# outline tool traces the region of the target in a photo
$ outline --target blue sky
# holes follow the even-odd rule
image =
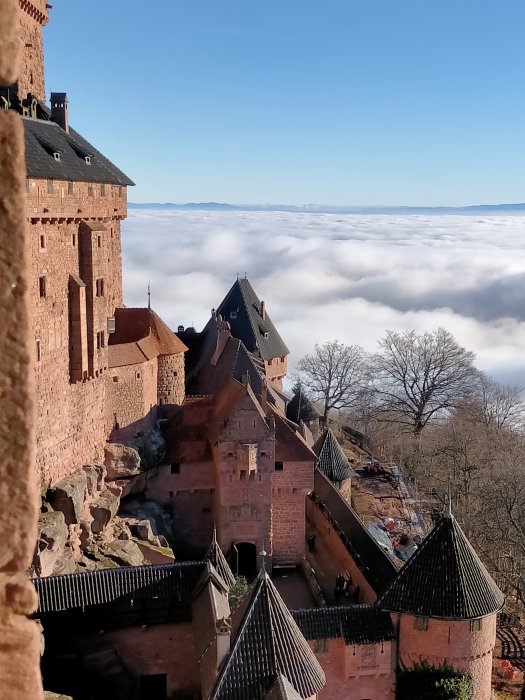
[[[136,181],[130,201],[225,201],[233,203],[457,205],[525,201],[525,89],[523,81],[525,58],[525,3],[521,0],[379,0],[191,0],[92,0],[86,2],[54,0],[50,22],[45,30],[47,91],[68,91],[71,123]]]

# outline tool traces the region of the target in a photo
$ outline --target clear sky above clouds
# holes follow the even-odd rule
[[[45,30],[48,98],[51,90],[69,92],[71,123],[137,182],[131,201],[227,201],[233,203],[280,203],[457,205],[485,202],[516,202],[525,200],[525,130],[524,43],[525,5],[521,0],[218,0],[53,0],[50,23]]]

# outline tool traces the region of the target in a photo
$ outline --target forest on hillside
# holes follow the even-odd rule
[[[297,366],[294,390],[301,390],[315,402],[325,420],[340,420],[367,436],[375,457],[396,462],[414,485],[423,502],[430,498],[435,503],[445,504],[450,483],[454,515],[497,583],[507,596],[507,605],[525,614],[525,573],[523,569],[525,550],[525,409],[521,388],[499,383],[476,368],[474,353],[461,346],[447,330],[441,328],[425,333],[388,331],[379,344],[379,351],[371,356],[358,346],[343,345],[336,340],[317,345],[313,353],[302,358]]]

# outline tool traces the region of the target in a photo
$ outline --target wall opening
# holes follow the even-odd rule
[[[254,579],[257,574],[257,549],[255,544],[250,542],[238,542],[232,546],[234,572],[240,576],[244,576],[249,580]]]

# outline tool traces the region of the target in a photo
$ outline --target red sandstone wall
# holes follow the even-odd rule
[[[377,700],[381,699],[394,700],[395,672],[395,648],[390,642],[376,645],[345,645],[341,638],[326,640],[323,645],[323,640],[310,642],[310,645],[323,669],[326,677],[326,685],[318,695],[319,700],[358,700],[365,699]]]
[[[153,500],[168,508],[173,519],[173,536],[176,554],[185,553],[191,557],[202,554],[209,546],[215,518],[215,475],[212,460],[205,462],[191,461],[180,463],[180,473],[171,474],[171,464],[165,464],[150,472],[145,495],[148,500]],[[187,452],[187,459],[192,456]]]
[[[304,557],[305,543],[305,505],[306,495],[313,487],[313,461],[294,462],[286,461],[283,465],[283,471],[274,471],[272,475],[272,519],[273,541],[273,563],[297,563]]]
[[[350,576],[355,584],[359,586],[360,590],[360,603],[371,603],[375,601],[377,596],[339,537],[329,522],[324,515],[308,497],[306,500],[306,517],[316,532],[318,546],[330,553],[334,560],[338,562],[341,569],[347,572]]]
[[[265,361],[265,372],[268,379],[271,383],[279,389],[282,390],[282,379],[286,376],[287,370],[287,356],[279,358],[273,358],[269,361]]]
[[[470,621],[450,621],[429,618],[427,631],[421,631],[414,629],[415,616],[400,615],[399,649],[400,659],[407,667],[423,658],[433,665],[440,665],[445,662],[457,670],[466,670],[473,676],[474,690],[473,700],[490,700],[491,694],[492,655],[496,636],[496,614],[482,619],[482,630],[475,632],[470,632]]]
[[[200,690],[200,685],[195,646],[191,622],[174,624],[152,625],[114,630],[95,635],[85,636],[78,640],[73,640],[71,644],[71,653],[96,653],[106,650],[114,650],[131,675],[138,679],[142,675],[160,674],[167,673],[168,696],[176,692],[194,693]]]
[[[156,415],[157,391],[157,359],[152,359],[141,364],[112,368],[106,373],[107,422],[111,429],[115,430],[115,423],[119,424],[119,431],[114,431],[122,439],[125,434],[125,429],[129,427],[130,436],[139,432],[145,432],[153,426]]]
[[[258,552],[264,547],[270,556],[279,553],[274,550],[271,506],[272,500],[272,482],[275,454],[273,437],[265,421],[247,393],[240,400],[237,406],[221,429],[218,444],[214,450],[214,458],[217,472],[217,489],[218,539],[222,548],[228,552],[233,544],[239,542],[250,542],[255,544]],[[257,468],[252,474],[247,474],[242,478],[241,469],[246,469],[246,465],[239,464],[238,446],[244,443],[257,444]]]
[[[185,390],[184,353],[174,355],[158,356],[158,383],[157,387],[158,399],[158,404],[174,404],[181,405],[184,399]]]
[[[30,267],[29,287],[32,335],[31,343],[37,383],[37,445],[36,466],[44,485],[55,483],[75,469],[80,464],[94,460],[101,456],[109,428],[106,404],[105,374],[107,370],[107,318],[122,301],[121,275],[120,220],[125,214],[126,205],[125,190],[106,186],[106,197],[101,197],[98,185],[93,185],[95,195],[87,197],[87,183],[74,183],[74,194],[67,196],[67,183],[54,181],[52,193],[48,194],[46,180],[28,180],[29,251]],[[86,296],[95,299],[96,307],[89,341],[95,359],[90,377],[85,381],[71,382],[69,349],[70,329],[68,292],[70,275],[86,276],[85,270],[80,275],[80,231],[82,219],[90,217],[104,222],[106,230],[93,233],[94,253],[90,279],[86,279]],[[97,298],[95,285],[98,278],[104,278],[104,296]],[[104,348],[96,349],[96,332],[104,331]],[[45,297],[40,296],[39,280],[45,276]]]
[[[48,12],[45,0],[20,0],[19,23],[22,51],[20,76],[18,81],[19,87],[19,96],[25,98],[27,93],[31,93],[39,99],[45,102],[44,67],[44,57],[42,35],[42,27],[47,21]]]

